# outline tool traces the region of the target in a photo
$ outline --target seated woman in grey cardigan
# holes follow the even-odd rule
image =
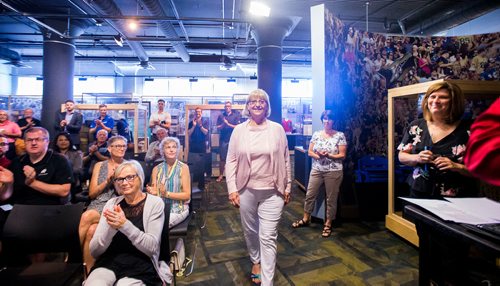
[[[144,173],[139,162],[131,160],[119,165],[114,174],[114,185],[120,196],[110,199],[106,204],[94,235],[90,243],[90,253],[97,259],[84,285],[94,285],[160,285],[171,282],[172,275],[165,261],[159,261],[160,243],[164,220],[164,204],[161,198],[142,192]]]

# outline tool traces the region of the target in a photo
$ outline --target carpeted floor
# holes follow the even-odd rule
[[[290,226],[293,221],[301,217],[303,209],[304,193],[295,186],[292,193],[292,202],[285,207],[279,230],[277,267],[274,285],[418,285],[418,250],[385,229],[383,222],[344,222],[334,230],[330,238],[321,238],[322,224],[313,222],[309,227],[294,229]],[[186,245],[187,256],[195,253],[194,270],[190,276],[177,278],[177,285],[253,285],[249,279],[251,264],[248,258],[241,228],[239,212],[228,203],[225,183],[212,182],[208,185],[207,212],[199,211],[196,219],[192,220]],[[200,229],[206,218],[205,228]]]

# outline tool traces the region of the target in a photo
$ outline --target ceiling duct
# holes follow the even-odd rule
[[[417,25],[413,25],[410,30],[407,26],[407,34],[412,35],[421,34],[428,35],[432,35],[454,27],[481,16],[498,8],[498,1],[470,1],[468,6],[464,6],[460,1],[460,6],[448,7],[454,12],[446,15],[441,15],[438,19],[434,18],[428,19]]]
[[[190,62],[214,63],[220,63],[220,64],[225,66],[230,67],[234,66],[235,64],[228,56],[224,55],[191,55],[190,58]]]
[[[103,16],[109,15],[110,16],[122,16],[121,11],[113,0],[93,0],[88,2],[97,7],[104,15]],[[128,45],[134,52],[137,56],[141,62],[145,61],[147,62],[149,58],[144,48],[140,42],[131,41],[127,41]],[[127,29],[124,22],[120,20],[110,21],[115,24],[120,33],[126,37],[128,37],[127,32],[126,34]]]
[[[158,0],[142,0],[142,2],[152,15],[155,16],[165,17],[166,16],[162,7]],[[158,21],[158,24],[161,30],[167,38],[174,39],[179,38],[173,26],[170,22],[166,21]],[[172,41],[171,43],[176,52],[181,59],[185,62],[190,62],[190,56],[185,46],[182,42],[176,42]]]
[[[21,57],[18,52],[2,47],[0,47],[0,59],[6,60],[7,62],[3,64],[9,64],[16,67],[23,68],[30,68],[29,66],[24,64]]]

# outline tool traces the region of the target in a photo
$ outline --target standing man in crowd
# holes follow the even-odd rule
[[[0,110],[0,136],[6,137],[9,144],[9,149],[6,153],[6,157],[11,160],[16,157],[15,148],[15,139],[22,136],[22,132],[17,123],[13,122],[8,119],[8,113],[4,110]]]
[[[112,136],[112,131],[114,127],[115,124],[113,119],[111,116],[107,115],[107,105],[105,104],[100,104],[99,107],[99,117],[92,122],[90,126],[89,133],[94,134],[94,138],[96,138],[98,130],[104,129],[108,134],[108,138]]]
[[[59,112],[56,114],[55,127],[54,127],[57,132],[68,132],[70,135],[72,141],[76,148],[79,149],[80,143],[80,133],[82,126],[83,122],[83,118],[82,114],[74,110],[75,104],[73,100],[65,100],[65,106],[66,112]]]
[[[41,126],[41,121],[33,117],[34,111],[33,113],[33,109],[27,107],[24,111],[24,117],[20,119],[19,119],[17,123],[21,130],[23,136],[24,135],[25,131],[30,128],[32,127]]]
[[[217,182],[221,182],[223,178],[230,137],[233,131],[234,127],[239,123],[241,118],[240,113],[236,111],[232,111],[232,105],[230,101],[225,102],[224,111],[218,118],[217,123],[217,127],[220,131],[219,147],[220,153],[219,176],[217,179]]]
[[[157,131],[161,128],[163,128],[167,130],[167,136],[171,125],[171,116],[168,112],[164,111],[165,106],[165,102],[163,99],[159,99],[158,102],[158,109],[156,113],[152,113],[150,117],[149,124],[150,129],[151,127],[152,133],[152,141],[154,141],[158,140],[157,133]]]
[[[208,123],[202,120],[202,110],[199,106],[195,110],[195,114],[193,120],[189,124],[188,128],[189,144],[188,163],[193,174],[193,179],[198,182],[198,186],[202,191],[204,188],[204,171],[206,151],[206,146],[208,130]]]
[[[47,130],[42,127],[32,127],[25,132],[24,140],[27,154],[14,159],[9,170],[0,166],[0,200],[5,200],[11,197],[14,204],[52,205],[60,204],[64,204],[69,201],[69,197],[72,179],[72,169],[67,159],[62,155],[56,153],[48,149],[49,143],[49,134]]]

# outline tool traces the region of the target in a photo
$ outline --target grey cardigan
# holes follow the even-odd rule
[[[160,245],[161,237],[164,221],[164,202],[158,196],[147,195],[143,213],[143,221],[145,232],[141,231],[128,220],[125,223],[119,230],[115,229],[109,226],[105,217],[101,215],[100,220],[90,244],[90,251],[92,256],[97,258],[104,253],[111,243],[114,236],[118,231],[122,232],[132,243],[136,248],[151,258],[151,260],[159,276],[164,283],[171,283],[172,275],[166,262],[159,260]],[[124,198],[122,195],[109,200],[103,208],[108,209],[121,202]]]

